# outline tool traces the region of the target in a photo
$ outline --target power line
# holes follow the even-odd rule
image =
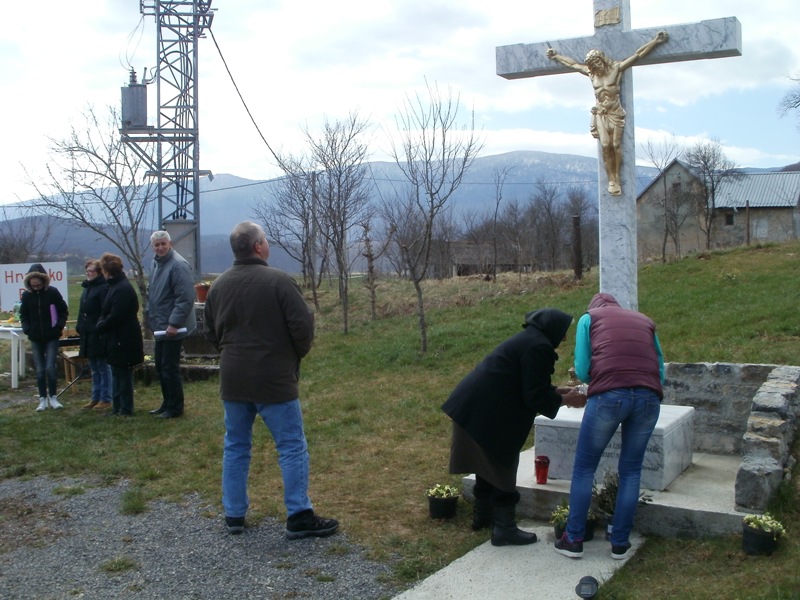
[[[257,132],[272,155],[279,164],[283,163],[269,144],[255,120],[247,104],[244,99],[223,55],[215,36],[213,30],[209,30],[211,34],[212,39],[228,75],[251,121]]]
[[[239,98],[256,131],[268,149],[280,166],[283,162],[270,145],[255,120],[233,76],[212,29],[208,29],[221,60]],[[211,190],[207,190],[203,193],[211,193],[265,184],[266,183],[277,182],[290,176],[286,175],[268,180],[262,180],[255,182]],[[591,180],[552,181],[540,182],[548,185],[590,185],[598,183],[596,179]],[[393,179],[386,177],[380,177],[368,176],[373,182],[382,181],[389,183],[407,183],[406,179]],[[536,186],[539,182],[508,182],[504,185],[515,186]],[[461,185],[479,185],[494,186],[496,182],[477,182],[463,181]],[[645,177],[637,177],[636,180],[645,180]]]

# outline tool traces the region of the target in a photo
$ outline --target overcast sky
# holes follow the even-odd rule
[[[508,81],[495,75],[495,46],[592,35],[593,9],[591,0],[342,0],[335,2],[292,0],[214,0],[213,34],[247,104],[269,144],[281,151],[299,151],[303,127],[315,133],[326,118],[332,122],[356,111],[373,124],[373,160],[387,159],[387,135],[406,98],[421,92],[427,80],[460,95],[464,119],[474,107],[476,124],[485,140],[484,156],[520,149],[596,156],[596,144],[588,132],[588,111],[594,100],[587,78],[572,74]],[[720,139],[728,156],[741,166],[774,167],[800,161],[800,135],[797,114],[780,118],[776,107],[794,83],[788,77],[800,73],[800,51],[797,0],[714,0],[631,0],[632,28],[658,27],[736,15],[743,27],[743,57],[634,67],[636,143],[672,133],[687,145],[705,137]],[[140,76],[156,64],[155,19],[139,14],[139,0],[41,0],[35,3],[5,2],[0,40],[0,82],[5,124],[1,156],[0,203],[34,197],[23,170],[39,178],[48,160],[49,137],[64,138],[86,107],[120,106],[120,87],[126,85],[131,65]],[[210,36],[199,43],[200,168],[259,180],[279,175],[270,154],[249,119]],[[156,97],[154,84],[147,89],[152,104]]]

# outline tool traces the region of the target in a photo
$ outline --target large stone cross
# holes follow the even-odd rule
[[[609,156],[600,139],[598,179],[600,247],[600,291],[613,294],[623,307],[638,309],[637,284],[636,193],[632,73],[626,68],[634,63],[641,65],[735,56],[741,56],[741,26],[735,16],[661,28],[630,30],[630,0],[594,0],[595,32],[593,36],[528,44],[515,44],[496,48],[497,75],[509,79],[514,79],[578,71],[590,76],[598,102],[591,113],[601,113],[608,94],[601,89],[613,88],[611,93],[624,109],[611,117],[618,126],[621,121],[621,165],[617,166],[618,182],[613,181],[613,168],[603,160]],[[622,73],[617,85],[601,86],[582,63],[590,50],[600,50],[613,60]]]

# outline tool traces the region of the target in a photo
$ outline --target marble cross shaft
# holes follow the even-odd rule
[[[601,50],[614,61],[622,61],[633,56],[662,30],[668,34],[668,41],[657,46],[634,62],[642,65],[736,56],[741,56],[741,25],[735,17],[730,17],[657,28],[630,30],[630,0],[594,0],[595,32],[592,36],[527,44],[515,44],[496,48],[497,75],[509,79],[514,79],[572,72],[577,70],[548,57],[547,51],[551,48],[561,56],[570,58],[577,63],[583,63],[589,50]],[[611,195],[602,152],[598,147],[598,186],[600,238],[600,291],[613,294],[623,307],[638,309],[637,284],[636,193],[632,74],[629,69],[623,72],[619,85],[619,98],[625,113],[621,144],[622,162],[619,172],[621,195]],[[597,85],[592,81],[598,95]]]

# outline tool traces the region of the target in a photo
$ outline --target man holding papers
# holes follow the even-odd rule
[[[180,366],[180,360],[183,339],[196,329],[194,278],[192,269],[186,260],[172,248],[172,242],[168,231],[156,231],[151,236],[151,243],[155,254],[149,277],[148,299],[146,315],[147,324],[154,333],[154,361],[162,392],[162,405],[149,413],[166,419],[180,417],[184,411],[184,396]]]

